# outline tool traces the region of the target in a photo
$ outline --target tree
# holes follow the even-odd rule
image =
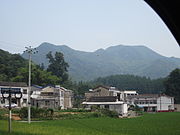
[[[4,51],[0,49],[0,81],[10,81],[11,78],[17,75],[17,72],[19,68],[24,67],[28,64],[28,61],[23,58],[18,54],[11,54],[8,52]]]
[[[167,79],[164,83],[166,91],[165,92],[166,94],[170,96],[174,96],[175,98],[175,103],[180,103],[180,69],[177,69],[173,70],[167,78]]]
[[[62,79],[56,76],[51,74],[51,72],[47,72],[46,70],[42,70],[39,66],[32,64],[32,84],[35,84],[44,86],[49,84],[54,85],[59,84],[59,83],[61,80]],[[18,73],[19,74],[11,79],[11,80],[17,82],[28,82],[28,68],[26,67],[24,68],[19,68]]]
[[[45,56],[49,59],[49,63],[50,63],[47,69],[47,71],[52,72],[52,74],[57,76],[58,77],[62,78],[61,84],[62,83],[63,83],[68,80],[68,73],[67,75],[68,70],[67,69],[69,66],[67,62],[65,62],[63,54],[60,52],[56,52],[54,57],[52,56],[52,52],[50,52]]]

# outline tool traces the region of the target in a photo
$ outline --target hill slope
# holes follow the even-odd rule
[[[40,53],[33,55],[32,59],[35,63],[39,64],[44,63],[45,67],[49,66],[48,65],[48,61],[46,58],[46,54],[50,51],[54,52],[59,51],[63,53],[65,57],[65,60],[70,64],[69,72],[70,76],[75,80],[91,80],[95,78],[100,77],[111,75],[120,74],[131,74],[150,77],[153,78],[166,77],[169,73],[169,72],[176,68],[180,67],[180,59],[176,58],[170,58],[162,56],[148,48],[144,46],[125,46],[123,45],[113,46],[106,49],[100,49],[94,52],[85,52],[72,49],[67,46],[63,45],[59,46],[48,43],[42,43],[37,49]],[[25,58],[28,58],[26,53],[21,55]]]

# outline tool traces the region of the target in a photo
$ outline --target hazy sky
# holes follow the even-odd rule
[[[170,56],[180,57],[180,48],[172,35],[166,26],[157,14],[142,0],[0,0],[0,48],[15,53],[21,53],[26,49],[23,47],[31,45],[31,46],[36,47],[43,42],[47,42],[59,45],[65,44],[74,49],[85,51],[94,51],[100,48],[107,48],[107,47],[121,44],[128,45],[144,45],[165,56],[172,57]]]

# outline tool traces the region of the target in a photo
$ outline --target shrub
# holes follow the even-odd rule
[[[52,117],[54,113],[54,110],[53,109],[39,108],[31,107],[31,118],[43,118]],[[28,116],[28,111],[27,107],[22,107],[24,108],[21,108],[19,112],[19,116],[22,118],[27,118]]]
[[[22,107],[24,108],[21,108],[19,112],[19,116],[22,118],[27,118],[28,114],[28,110],[27,107]]]
[[[18,108],[14,108],[13,110],[12,108],[12,113],[19,114],[20,109]]]
[[[112,111],[108,109],[100,109],[100,112],[106,116],[114,118],[118,118],[119,116],[117,112],[116,111]]]
[[[101,109],[96,105],[92,105],[91,107],[91,111],[95,112],[93,111],[99,111]]]

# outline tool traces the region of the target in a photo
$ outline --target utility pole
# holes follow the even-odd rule
[[[11,133],[11,123],[12,115],[11,108],[12,110],[11,106],[12,98],[11,92],[11,88],[9,88],[9,124],[8,125],[9,133]]]
[[[31,104],[30,100],[31,86],[31,55],[36,53],[39,52],[35,49],[37,48],[32,48],[30,45],[29,47],[25,47],[26,49],[25,53],[26,52],[27,52],[29,56],[29,80],[28,84],[29,88],[28,93],[28,100],[27,98],[28,106],[28,123],[31,123]]]

